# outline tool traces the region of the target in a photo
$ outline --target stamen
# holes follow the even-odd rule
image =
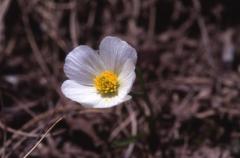
[[[98,92],[99,93],[104,97],[111,97],[115,95],[117,95],[118,90],[119,86],[119,82],[116,74],[111,71],[105,71],[103,72],[97,76],[96,76],[94,80],[94,84]]]

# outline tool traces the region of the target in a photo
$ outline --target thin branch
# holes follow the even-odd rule
[[[34,151],[35,147],[36,149],[37,147],[42,141],[51,130],[64,118],[62,117],[60,117],[46,132],[45,133],[39,140],[31,149],[32,150],[28,151],[28,153],[22,158],[26,158]]]

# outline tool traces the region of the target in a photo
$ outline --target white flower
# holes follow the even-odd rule
[[[137,58],[136,50],[127,43],[116,37],[108,36],[101,41],[98,52],[89,47],[85,45],[81,45],[77,47],[68,54],[65,60],[64,71],[69,80],[64,81],[62,85],[61,89],[63,93],[66,97],[83,105],[83,106],[97,108],[105,108],[112,107],[132,98],[128,94],[130,91],[134,81],[136,77],[135,70],[135,66]]]

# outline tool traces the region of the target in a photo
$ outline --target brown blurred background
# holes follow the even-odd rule
[[[32,153],[30,157],[39,158],[73,158],[84,157],[93,158],[97,157],[108,158],[115,157],[134,158],[240,158],[240,152],[240,10],[240,3],[236,0],[91,0],[0,0],[0,157],[7,158],[23,157],[30,150],[53,123],[61,116],[65,117],[37,147]],[[137,49],[139,58],[137,66],[141,73],[145,83],[143,88],[141,84],[140,75],[133,86],[133,100],[120,106],[105,110],[93,111],[83,108],[78,104],[70,101],[61,95],[60,86],[66,78],[63,72],[64,57],[77,45],[86,44],[96,49],[101,39],[108,35],[117,36],[128,42]]]

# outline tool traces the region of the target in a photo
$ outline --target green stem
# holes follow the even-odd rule
[[[140,82],[140,85],[142,90],[142,94],[144,98],[145,103],[146,103],[150,111],[150,115],[154,115],[153,108],[152,110],[153,105],[148,95],[148,91],[145,85],[145,84],[144,80],[143,75],[140,69],[136,69],[136,71],[138,78]]]
[[[149,97],[147,88],[146,88],[143,76],[139,68],[136,70],[138,78],[139,79],[141,88],[143,92],[142,95],[143,93],[144,100],[150,111],[150,115],[147,117],[149,132],[148,140],[149,142],[149,146],[152,152],[155,152],[159,143],[157,138],[156,125],[155,115],[153,109],[153,104],[150,99]]]

